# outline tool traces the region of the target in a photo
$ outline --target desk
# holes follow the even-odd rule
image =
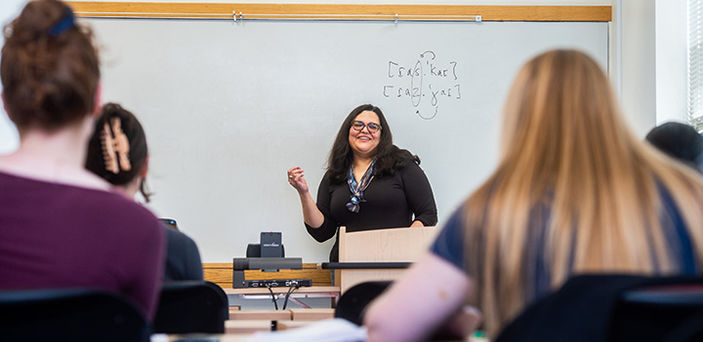
[[[271,323],[270,321],[251,320],[253,321],[242,321],[237,324],[230,323],[230,327],[225,334],[203,334],[163,335],[157,334],[152,336],[151,342],[174,342],[187,340],[191,341],[195,340],[225,342],[243,342],[252,336],[255,331],[269,331]],[[307,325],[313,322],[278,321],[278,328],[280,331],[299,328]],[[486,337],[480,337],[473,335],[465,339],[453,340],[432,340],[435,342],[490,342]]]
[[[312,286],[331,286],[330,271],[321,269],[316,263],[302,263],[302,269],[296,270],[281,270],[278,272],[263,272],[260,270],[245,270],[245,279],[250,280],[281,279],[312,279]],[[203,263],[203,270],[205,280],[211,281],[216,283],[223,288],[233,288],[233,263]]]
[[[289,310],[245,310],[232,312],[230,314],[229,320],[267,320],[271,321],[286,320],[293,320],[292,312]],[[301,309],[304,310],[312,310],[310,309]]]
[[[220,335],[216,334],[212,335],[194,334],[184,334],[182,335],[170,335],[162,340],[161,337],[155,338],[153,334],[152,337],[151,342],[172,342],[191,341],[195,341],[199,340],[204,341],[231,342],[244,342],[248,340],[253,334],[226,334]]]
[[[257,310],[231,311],[230,314],[229,320],[253,320],[286,321],[299,321],[308,322],[334,318],[334,309],[316,308],[305,309],[304,307],[299,309],[279,310]]]
[[[340,294],[340,288],[337,286],[312,286],[310,287],[302,287],[294,291],[290,296],[289,300],[305,308],[310,308],[309,306],[299,301],[298,298],[333,298],[335,304]],[[224,290],[227,295],[234,295],[242,299],[271,299],[271,294],[267,288],[225,288]],[[271,288],[276,299],[283,299],[290,288],[285,287],[277,287],[275,288]]]
[[[327,309],[321,308],[317,309],[314,308],[310,309],[292,309],[290,310],[293,320],[298,322],[303,321],[315,321],[334,318],[335,309]]]
[[[226,335],[234,334],[238,335],[245,334],[252,334],[259,331],[271,331],[274,324],[272,320],[246,320],[230,321],[232,320],[226,322],[225,327]],[[281,331],[289,329],[299,328],[316,322],[312,321],[303,321],[281,320],[275,320],[276,324],[277,330]]]
[[[225,322],[225,334],[252,334],[258,331],[272,331],[272,320],[229,320]]]

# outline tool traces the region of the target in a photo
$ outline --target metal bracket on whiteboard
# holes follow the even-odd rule
[[[249,14],[248,18],[256,20],[328,20],[332,21],[339,20],[379,20],[381,21],[391,19],[397,24],[401,21],[414,21],[418,20],[441,21],[465,21],[482,22],[482,15],[401,15],[397,13],[391,15],[385,14],[318,14],[304,14],[300,13],[292,14],[275,13],[269,14],[259,13]],[[234,22],[244,19],[242,12],[233,11],[232,15]],[[217,15],[215,14],[207,14],[210,15]]]

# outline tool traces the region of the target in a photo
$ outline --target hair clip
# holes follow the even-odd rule
[[[127,171],[131,170],[131,164],[129,158],[129,154],[130,148],[129,141],[127,137],[124,133],[121,128],[121,122],[119,118],[115,117],[112,120],[112,125],[113,131],[115,138],[115,149],[118,154],[119,158],[120,166],[123,171]]]
[[[119,173],[119,168],[117,159],[115,155],[114,146],[114,141],[112,138],[112,134],[108,123],[105,121],[101,134],[100,138],[104,161],[105,163],[105,169],[115,174]]]
[[[69,7],[66,14],[61,18],[62,19],[50,28],[49,33],[52,36],[57,36],[66,30],[74,26],[75,24],[75,18],[72,10]]]
[[[115,117],[111,119],[111,126],[107,121],[103,127],[103,131],[101,134],[101,143],[106,170],[116,174],[122,171],[131,171],[131,164],[129,158],[129,149],[130,151],[129,141],[127,137],[121,129],[121,122],[119,118]]]

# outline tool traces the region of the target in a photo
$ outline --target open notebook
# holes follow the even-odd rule
[[[306,342],[310,341],[325,342],[361,342],[366,340],[366,329],[343,319],[336,318],[321,321],[299,328],[289,330],[274,332],[259,332],[255,334],[250,338],[245,341],[249,342]]]

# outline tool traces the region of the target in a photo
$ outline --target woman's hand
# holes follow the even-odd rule
[[[297,190],[301,194],[306,193],[310,190],[304,177],[304,172],[302,168],[297,166],[288,170],[287,174],[288,176],[288,180],[289,184]]]
[[[304,222],[311,227],[318,228],[322,226],[324,222],[324,216],[315,203],[310,194],[308,185],[304,177],[304,172],[302,168],[297,166],[287,170],[287,176],[289,184],[298,191],[301,202]]]

